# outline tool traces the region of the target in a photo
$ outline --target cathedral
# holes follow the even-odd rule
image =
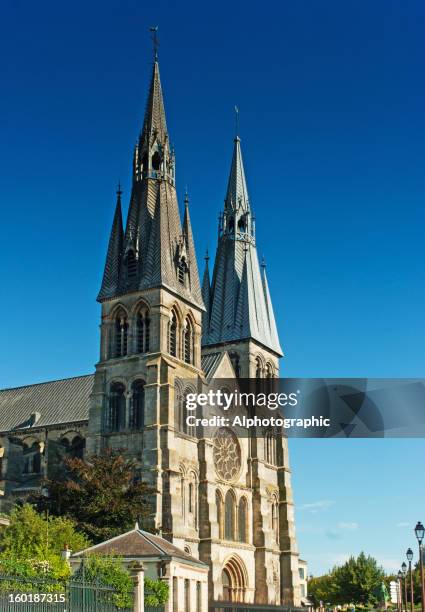
[[[277,378],[282,354],[264,265],[260,266],[256,246],[255,220],[248,193],[239,136],[235,137],[227,191],[219,219],[217,251],[211,275],[207,258],[201,283],[198,268],[187,194],[181,220],[176,190],[175,157],[168,132],[158,62],[155,56],[143,125],[133,154],[131,198],[124,227],[121,205],[122,192],[119,188],[98,300],[101,304],[100,355],[94,374],[0,391],[0,499],[4,510],[37,489],[42,478],[58,474],[63,457],[97,453],[106,447],[121,448],[137,461],[141,474],[158,490],[153,501],[152,528],[181,551],[208,566],[208,602],[228,601],[276,605],[300,605],[299,561],[296,542],[287,439],[265,431],[263,436],[237,437],[231,429],[223,427],[210,439],[200,437],[184,418],[184,397],[190,391],[202,389],[214,379]]]

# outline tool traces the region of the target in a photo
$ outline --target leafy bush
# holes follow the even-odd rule
[[[144,591],[145,595],[145,604],[152,607],[164,605],[167,601],[169,596],[169,588],[168,584],[163,581],[159,580],[153,580],[145,577]]]

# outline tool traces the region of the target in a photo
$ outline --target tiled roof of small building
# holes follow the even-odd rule
[[[6,431],[75,422],[88,420],[89,406],[89,398],[92,390],[94,375],[87,375],[66,379],[46,382],[22,387],[0,390],[0,431]]]
[[[135,529],[106,541],[73,554],[72,557],[79,557],[85,554],[95,553],[108,554],[114,554],[125,558],[152,557],[173,557],[203,566],[203,562],[180,549],[160,536],[154,535],[139,529],[136,524]]]

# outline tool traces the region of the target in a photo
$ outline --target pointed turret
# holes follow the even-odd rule
[[[166,287],[196,306],[203,309],[203,304],[190,219],[187,206],[183,227],[181,223],[175,185],[174,169],[175,165],[174,152],[170,149],[158,63],[155,57],[143,125],[133,156],[133,182],[125,233],[121,250],[122,254],[120,265],[119,281],[110,290],[107,297],[122,295],[130,291],[138,291],[161,286]],[[106,296],[102,290],[98,298],[102,299]]]
[[[117,199],[114,217],[112,225],[102,283],[100,291],[97,299],[100,300],[114,296],[119,289],[121,262],[122,258],[124,237],[121,206],[121,198],[122,192],[119,185],[117,192]]]
[[[265,263],[263,257],[262,266],[262,274],[264,297],[265,299],[271,338],[273,345],[279,345],[279,340],[276,322],[270,294],[266,272],[266,268]]]
[[[240,138],[237,136],[234,141],[234,148],[230,174],[228,184],[225,202],[225,208],[227,211],[234,210],[241,208],[245,211],[249,211],[249,200],[241,149]]]
[[[210,314],[210,302],[211,288],[209,266],[209,256],[207,248],[205,258],[205,266],[202,284],[202,296],[205,307],[205,311],[203,314],[203,334],[208,329]]]
[[[143,126],[141,134],[141,139],[150,138],[155,134],[160,142],[164,145],[168,139],[168,135],[166,121],[162,90],[159,69],[157,58],[154,63],[149,92],[146,108]]]
[[[233,155],[223,215],[219,219],[219,237],[210,296],[209,319],[204,329],[203,344],[207,346],[253,339],[277,355],[282,355],[267,285],[267,296],[265,291],[256,248],[254,221],[249,201],[241,149],[240,138],[235,137]]]

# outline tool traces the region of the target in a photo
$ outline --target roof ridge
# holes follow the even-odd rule
[[[83,378],[94,377],[94,373],[90,374],[87,374],[76,376],[45,381],[14,387],[6,387],[0,389],[0,393],[2,392],[28,388],[38,386],[50,384],[52,383],[66,381],[79,379]]]

